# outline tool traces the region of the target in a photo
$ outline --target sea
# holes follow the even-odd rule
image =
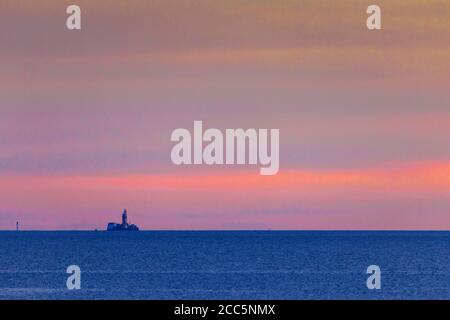
[[[15,232],[1,231],[0,236],[0,299],[207,299],[450,299],[450,232],[404,231],[142,231],[138,232],[62,231],[45,232],[23,231]],[[80,289],[68,290],[66,280],[72,275],[65,272],[70,264],[80,267]],[[380,289],[369,289],[367,285],[367,268],[374,264],[380,268]]]

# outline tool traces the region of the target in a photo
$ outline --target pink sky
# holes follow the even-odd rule
[[[220,1],[119,1],[107,6],[99,1],[76,1],[82,7],[83,31],[71,33],[65,29],[65,7],[72,3],[54,0],[20,2],[7,0],[0,3],[0,223],[0,229],[13,229],[18,219],[24,229],[103,229],[108,221],[119,220],[122,208],[129,208],[130,221],[148,229],[450,229],[450,96],[448,92],[450,85],[450,11],[445,0],[417,1],[397,0],[376,2],[382,9],[382,31],[370,32],[365,28],[366,4],[358,0],[334,1],[276,1],[272,0]],[[203,120],[207,128],[280,128],[280,174],[272,177],[260,177],[258,167],[175,167],[170,160],[170,133],[177,128],[192,128],[193,120]]]
[[[366,170],[304,171],[287,171],[275,176],[259,176],[254,173],[242,172],[208,174],[204,173],[108,176],[48,176],[4,177],[0,183],[0,191],[3,196],[2,205],[7,208],[17,208],[18,203],[27,217],[27,228],[76,228],[103,227],[104,221],[120,215],[117,209],[127,203],[135,222],[139,221],[142,227],[147,229],[202,229],[206,228],[221,229],[271,228],[276,229],[393,229],[449,229],[448,215],[445,211],[445,197],[450,191],[450,164],[429,165],[412,165],[406,168],[395,168]],[[443,221],[441,225],[435,226],[435,221]]]

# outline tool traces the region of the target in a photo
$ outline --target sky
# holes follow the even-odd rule
[[[415,229],[450,230],[450,6],[447,0],[376,0],[382,11],[382,30],[370,31],[366,28],[366,7],[374,3],[361,0],[240,0],[67,1],[53,0],[31,1],[1,0],[0,5],[0,229],[14,229],[18,220],[22,229],[104,229],[108,221],[119,221],[122,209],[128,208],[130,222],[138,224],[142,229]],[[280,128],[280,172],[273,176],[260,176],[258,166],[175,166],[170,159],[172,130],[179,128],[192,130],[194,120],[202,120],[205,128]],[[82,9],[82,31],[68,31],[65,26],[66,6],[77,3]]]

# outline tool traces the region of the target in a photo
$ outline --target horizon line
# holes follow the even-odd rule
[[[132,233],[147,232],[295,232],[365,232],[450,232],[450,229],[141,229]],[[105,229],[28,229],[24,230],[4,229],[0,229],[0,232],[97,232],[120,233],[131,233],[126,231],[109,231]]]

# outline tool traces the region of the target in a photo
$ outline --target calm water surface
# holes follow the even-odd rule
[[[215,231],[196,232],[174,231],[147,231],[134,233],[80,232],[0,232],[0,299],[450,299],[450,232],[320,232],[298,231]],[[82,272],[82,290],[70,291],[66,289],[66,267],[73,264],[80,266]],[[368,290],[366,286],[366,268],[373,264],[380,265],[382,272],[382,290]]]

